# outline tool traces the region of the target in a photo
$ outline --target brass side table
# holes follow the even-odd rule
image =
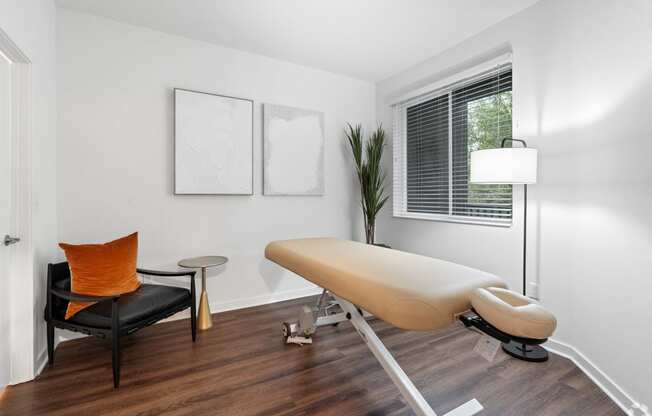
[[[201,268],[202,282],[202,288],[199,307],[197,314],[197,325],[199,330],[205,330],[209,329],[213,326],[206,288],[206,271],[208,267],[213,267],[220,266],[228,262],[228,258],[223,256],[203,256],[192,258],[184,259],[178,262],[178,266],[185,268]]]

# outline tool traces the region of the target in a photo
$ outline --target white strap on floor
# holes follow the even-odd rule
[[[474,415],[478,413],[484,409],[482,405],[476,399],[472,399],[447,413],[443,416],[467,416]]]
[[[408,377],[366,321],[360,314],[355,306],[349,302],[334,295],[343,310],[351,316],[350,321],[370,350],[392,380],[415,413],[419,416],[437,416],[437,415]],[[482,406],[477,400],[473,399],[445,414],[445,416],[472,416],[483,410]]]

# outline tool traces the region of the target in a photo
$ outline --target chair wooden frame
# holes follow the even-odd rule
[[[47,325],[48,365],[54,365],[54,329],[59,328],[94,336],[105,339],[111,339],[112,345],[112,361],[114,388],[118,388],[120,383],[120,337],[130,334],[188,308],[191,308],[191,324],[192,342],[196,341],[196,308],[195,271],[187,271],[171,272],[142,269],[137,269],[138,274],[163,277],[171,277],[190,276],[190,299],[186,302],[181,303],[169,308],[162,309],[144,319],[122,326],[119,320],[119,303],[120,295],[112,296],[88,296],[54,288],[55,268],[67,267],[67,263],[48,264],[47,287],[47,302],[45,312],[45,318]],[[55,297],[69,301],[94,302],[112,302],[111,324],[109,328],[103,328],[78,324],[55,318],[53,314],[53,301]]]

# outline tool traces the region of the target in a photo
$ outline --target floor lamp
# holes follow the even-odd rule
[[[527,144],[524,140],[507,138],[502,140],[500,148],[475,151],[471,153],[471,167],[470,182],[477,184],[500,184],[523,185],[524,192],[523,213],[523,256],[522,263],[523,295],[527,297],[527,281],[526,266],[527,244],[527,185],[537,183],[537,149],[527,148]],[[528,361],[541,361],[547,358],[547,351],[538,345],[528,345],[512,342],[503,345],[503,349],[509,354]],[[519,142],[523,147],[504,147],[509,142]]]

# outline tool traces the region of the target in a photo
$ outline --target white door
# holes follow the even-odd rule
[[[11,235],[13,230],[12,217],[12,186],[14,178],[12,163],[12,126],[11,103],[12,93],[11,62],[0,52],[0,389],[4,388],[10,382],[11,370],[9,337],[10,329],[9,305],[10,297],[10,264],[15,244],[5,245],[5,235]]]

